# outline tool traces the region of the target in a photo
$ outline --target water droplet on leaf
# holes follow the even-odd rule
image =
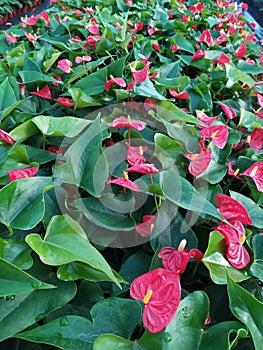
[[[61,317],[60,321],[60,325],[63,326],[67,326],[69,323],[69,321],[67,317],[66,316],[62,316],[64,317]]]
[[[40,281],[34,280],[31,282],[31,286],[35,289],[39,289],[42,285],[42,283]]]
[[[165,332],[163,336],[163,340],[167,343],[169,343],[172,339],[171,335],[169,334],[171,333]]]
[[[181,312],[182,316],[185,318],[189,317],[189,315],[187,311],[187,307],[184,307]]]
[[[5,297],[6,301],[11,301],[15,299],[15,295],[9,295],[11,296],[7,296]]]

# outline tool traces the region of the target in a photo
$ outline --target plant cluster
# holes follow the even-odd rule
[[[240,10],[248,6],[242,2],[237,9],[231,1],[217,1],[115,0],[86,1],[51,0],[51,7],[43,13],[22,19],[21,24],[0,33],[0,110],[1,116],[0,143],[0,349],[45,349],[58,348],[66,350],[135,348],[156,350],[261,349],[263,334],[262,314],[263,248],[263,152],[263,55],[252,30],[254,23],[247,23]]]

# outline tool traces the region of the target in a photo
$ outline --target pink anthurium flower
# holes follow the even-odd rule
[[[87,30],[88,29],[90,33],[95,35],[99,34],[99,26],[95,24],[91,24],[87,26]]]
[[[149,237],[151,234],[153,228],[156,221],[156,216],[154,215],[146,215],[142,217],[143,221],[142,223],[137,223],[135,226],[135,230],[143,237]]]
[[[127,172],[124,172],[124,174],[123,178],[111,179],[110,178],[107,182],[107,184],[116,184],[129,189],[139,192],[141,192],[141,190],[138,185],[133,182],[130,180],[129,180]]]
[[[195,154],[184,154],[184,157],[190,159],[190,163],[188,169],[190,173],[194,176],[198,176],[204,172],[207,168],[209,165],[211,160],[211,156],[212,152],[205,148],[204,144],[204,140],[201,140],[200,144],[200,148],[201,148],[200,152]]]
[[[129,115],[127,118],[123,116],[122,116],[114,119],[111,123],[107,123],[107,125],[111,127],[116,129],[123,128],[132,128],[136,130],[141,131],[145,129],[146,125],[146,123],[142,121],[138,120],[131,121],[131,119]]]
[[[12,32],[10,36],[7,32],[4,32],[5,36],[7,41],[11,43],[14,43],[18,41],[20,37],[15,35],[14,36],[14,32],[13,34]]]
[[[145,157],[143,155],[144,151],[148,150],[147,149],[147,146],[143,146],[135,147],[131,146],[127,141],[125,144],[128,148],[127,154],[126,157],[127,162],[132,166],[140,164],[144,164],[146,161]]]
[[[128,172],[135,172],[143,174],[155,174],[159,172],[157,168],[152,164],[144,163],[146,164],[137,164],[131,167],[126,170]]]
[[[109,90],[111,86],[116,84],[122,87],[126,87],[126,82],[121,78],[115,78],[111,75],[109,80],[105,83],[105,90],[108,91],[109,91]]]
[[[222,53],[220,57],[221,58],[216,58],[212,61],[214,61],[214,63],[221,64],[222,68],[224,68],[226,63],[229,63],[231,61],[230,57],[229,57],[223,53]]]
[[[160,46],[159,46],[158,42],[154,42],[150,45],[157,51],[160,52],[161,50]]]
[[[191,61],[192,61],[205,57],[205,55],[206,51],[204,50],[199,50],[194,53],[191,59]]]
[[[208,127],[201,130],[200,132],[200,136],[203,138],[211,138],[212,142],[220,149],[222,149],[224,148],[228,138],[228,127],[225,125],[215,125],[213,126],[208,126]]]
[[[58,63],[57,67],[61,70],[67,73],[70,73],[71,72],[71,68],[73,64],[72,63],[70,60],[66,59],[61,59],[63,60],[59,60]]]
[[[216,39],[215,44],[220,45],[225,42],[228,36],[225,32],[224,29],[221,29],[219,33],[220,33],[219,37]]]
[[[219,119],[218,116],[212,117],[207,116],[203,111],[197,110],[196,109],[196,113],[198,120],[199,120],[208,126],[210,126],[214,121]],[[205,126],[197,125],[199,128],[203,129],[204,127]]]
[[[92,60],[92,57],[90,56],[81,56],[83,57],[78,56],[75,58],[75,62],[79,64],[80,63],[84,62],[88,62]]]
[[[239,175],[251,177],[254,181],[259,192],[263,192],[263,162],[256,162],[244,172]]]
[[[84,45],[84,49],[88,44],[93,50],[96,50],[96,44],[101,38],[101,36],[97,35],[91,35],[93,36],[88,36],[86,39],[86,45]]]
[[[228,162],[228,174],[235,177],[235,178],[240,179],[241,179],[238,175],[240,171],[240,170],[238,167],[235,171],[233,168],[233,162]]]
[[[36,89],[38,90],[34,92],[30,92],[31,95],[35,95],[46,99],[50,99],[52,98],[50,90],[47,84],[46,86],[45,86],[41,89]]]
[[[141,70],[136,70],[137,60],[134,65],[131,67],[131,71],[133,76],[133,78],[135,81],[140,83],[145,81],[147,79],[150,65],[150,62],[147,62],[144,67],[145,68],[139,69]]]
[[[172,247],[165,247],[160,250],[158,254],[158,257],[162,259],[162,264],[165,269],[176,272],[176,273],[181,274],[185,271],[187,265],[190,259],[193,258],[199,261],[203,258],[203,254],[200,250],[196,249],[191,249],[189,252],[185,247],[187,243],[187,242],[184,238],[180,243],[177,249],[176,249]]]
[[[55,101],[65,106],[66,107],[74,107],[74,102],[69,98],[60,97],[56,99],[55,100]]]
[[[234,111],[235,110],[229,107],[225,104],[221,102],[220,101],[220,105],[226,115],[228,119],[233,119],[237,117],[236,112]]]
[[[169,324],[176,312],[181,299],[181,288],[178,274],[161,268],[157,268],[138,277],[131,283],[130,296],[134,299],[143,301],[144,307],[142,318],[144,325],[148,332],[154,333],[159,332],[165,328]]]
[[[188,92],[179,92],[179,94],[176,90],[170,89],[169,90],[170,94],[174,97],[180,99],[189,99],[189,95]]]
[[[242,43],[237,49],[235,53],[235,58],[241,58],[239,59],[243,58],[243,57],[246,53],[246,44],[244,43]]]
[[[16,170],[9,170],[5,171],[9,174],[10,183],[11,182],[15,180],[23,178],[27,178],[32,177],[36,175],[38,171],[38,167],[29,167],[31,168],[27,168]]]
[[[147,112],[152,109],[156,109],[157,103],[155,100],[149,98],[145,98],[147,99],[144,102],[144,108]]]
[[[239,220],[231,220],[230,223],[232,226],[226,223],[224,223],[214,228],[214,229],[223,235],[225,239],[227,246],[226,257],[230,264],[237,269],[243,269],[249,264],[250,260],[250,256],[247,250],[244,246],[244,243],[246,239],[246,235],[245,230],[242,224]]]
[[[40,38],[42,36],[39,36],[35,34],[30,33],[26,31],[24,31],[24,32],[26,36],[30,42],[33,42]]]
[[[213,39],[211,33],[207,29],[203,31],[201,35],[197,40],[198,42],[202,42],[206,43],[209,47],[213,45]]]
[[[258,129],[254,129],[252,133],[247,137],[247,142],[251,148],[255,150],[255,151],[259,151],[262,149],[263,143],[263,128],[256,128]]]
[[[240,203],[236,200],[224,194],[219,194],[214,197],[216,204],[220,214],[226,219],[232,219],[237,220],[243,224],[248,225],[252,225],[252,221],[245,207]]]
[[[9,134],[5,131],[1,129],[0,130],[0,139],[1,139],[5,142],[11,145],[17,140],[14,138]]]
[[[23,21],[24,24],[25,22],[26,26],[34,26],[36,23],[37,22],[37,18],[33,16],[31,16],[31,17]]]

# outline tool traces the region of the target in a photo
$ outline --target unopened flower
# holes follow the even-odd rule
[[[36,175],[38,171],[38,167],[29,167],[31,168],[27,168],[16,170],[9,170],[5,171],[9,174],[10,183],[11,182],[15,180],[23,178],[27,178],[32,177]]]
[[[1,129],[0,130],[0,139],[6,143],[10,144],[11,145],[17,140],[5,131]]]

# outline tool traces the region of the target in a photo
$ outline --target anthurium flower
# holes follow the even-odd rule
[[[191,59],[191,61],[192,61],[205,57],[205,55],[206,51],[204,50],[199,50],[194,53]]]
[[[259,192],[263,192],[263,162],[256,162],[244,172],[239,175],[251,177],[254,181]]]
[[[52,86],[57,87],[60,81],[61,83],[62,79],[60,76],[54,76],[54,79],[58,80],[56,81],[58,82],[54,82],[53,81]]]
[[[176,312],[181,299],[181,289],[179,275],[173,272],[161,268],[157,268],[138,277],[131,283],[130,292],[130,296],[134,299],[143,301],[144,307],[142,318],[144,326],[149,332],[154,333],[159,332],[165,328],[169,324]]]
[[[255,128],[252,133],[247,137],[247,142],[251,148],[255,150],[255,151],[259,151],[262,149],[263,143],[263,128]]]
[[[204,6],[203,4],[199,2],[199,3],[196,4],[189,7],[189,10],[194,14],[201,12],[203,10]]]
[[[157,103],[155,100],[149,98],[145,98],[147,99],[144,102],[144,108],[147,112],[152,109],[156,109]]]
[[[174,97],[180,99],[189,99],[189,95],[188,92],[179,92],[179,93],[176,91],[172,89],[169,89],[170,94]]]
[[[203,31],[201,35],[197,40],[199,42],[203,42],[209,46],[209,47],[213,45],[213,39],[211,33],[207,29]]]
[[[42,36],[39,36],[35,34],[30,33],[26,31],[24,31],[25,34],[29,41],[31,42],[35,41],[41,37]]]
[[[96,44],[101,38],[101,36],[97,35],[91,35],[93,36],[88,36],[86,39],[86,45],[84,45],[84,47],[85,49],[88,44],[93,50],[96,50]]]
[[[235,111],[233,111],[235,110],[229,107],[225,104],[221,102],[220,101],[220,105],[226,115],[228,119],[233,119],[237,117],[235,116],[237,116]]]
[[[204,172],[207,168],[209,165],[211,160],[211,156],[212,152],[205,148],[204,144],[204,140],[201,140],[200,144],[200,148],[201,148],[200,152],[195,154],[184,154],[184,157],[190,159],[190,163],[188,169],[190,173],[194,176],[198,176]]]
[[[107,182],[107,184],[116,184],[129,189],[139,192],[141,192],[139,186],[130,180],[129,181],[128,175],[125,171],[124,173],[124,177],[123,178],[109,179]]]
[[[37,22],[37,18],[33,16],[31,16],[31,17],[25,20],[23,20],[23,24],[24,23],[28,26],[34,26],[36,23]]]
[[[224,148],[228,138],[228,127],[225,125],[213,125],[215,126],[210,126],[201,130],[200,132],[200,136],[203,138],[211,138],[212,142],[220,149],[222,149]]]
[[[159,172],[157,168],[152,164],[144,163],[146,164],[137,164],[131,167],[126,170],[128,172],[135,172],[145,174],[154,174]]]
[[[226,257],[230,264],[237,269],[243,269],[249,264],[250,260],[250,256],[247,250],[244,246],[244,243],[246,239],[246,235],[245,230],[242,224],[239,220],[231,220],[230,223],[232,226],[226,223],[224,223],[214,228],[214,229],[223,235],[225,239],[227,246]]]
[[[78,56],[75,58],[75,62],[78,63],[84,62],[88,62],[92,60],[91,56],[81,56],[83,57]]]
[[[214,197],[217,207],[221,215],[226,219],[232,219],[237,220],[243,224],[252,225],[252,221],[245,207],[240,203],[236,200],[224,194],[219,194]]]
[[[234,172],[233,166],[233,162],[228,162],[228,174],[235,177],[235,178],[240,179],[241,179],[238,175],[240,171],[240,170],[238,167]]]
[[[144,151],[148,150],[147,149],[147,146],[143,146],[135,147],[131,146],[127,141],[125,144],[128,148],[127,154],[126,157],[127,162],[132,166],[145,163],[146,161],[146,160],[143,155]]]
[[[218,38],[216,39],[215,44],[220,45],[225,42],[228,36],[225,32],[224,29],[221,29],[219,33],[220,34]]]
[[[35,95],[46,99],[50,99],[52,98],[50,90],[47,84],[46,86],[45,86],[41,89],[34,92],[30,92],[31,95]]]
[[[50,23],[50,19],[48,13],[45,11],[42,12],[35,16],[37,20],[38,19],[41,19],[45,21],[46,23],[46,27],[49,27]]]
[[[135,26],[135,28],[131,30],[131,33],[135,34],[139,31],[143,30],[143,24],[140,20]]]
[[[32,177],[36,175],[38,171],[38,167],[29,167],[31,168],[27,168],[16,170],[7,170],[7,172],[9,175],[10,182],[14,181],[15,180],[23,178],[27,178]]]
[[[222,68],[224,68],[226,63],[229,63],[231,61],[230,57],[229,57],[223,53],[222,53],[220,57],[221,58],[215,58],[213,61],[218,64],[221,64]]]
[[[20,37],[15,35],[14,36],[14,32],[13,34],[12,32],[10,36],[7,32],[4,32],[5,36],[7,41],[11,43],[14,43],[18,41]]]
[[[1,140],[11,145],[17,140],[5,131],[1,129],[0,130],[0,139],[3,139]]]
[[[207,116],[203,111],[197,110],[196,109],[196,113],[198,120],[199,120],[208,126],[210,126],[214,121],[219,119],[218,116],[212,117]],[[204,128],[204,127],[200,125],[197,126],[202,129]]]
[[[90,33],[95,35],[99,34],[99,26],[95,24],[91,24],[87,26],[87,30],[88,29]]]
[[[148,237],[150,236],[154,225],[156,221],[156,216],[154,215],[146,215],[142,217],[143,221],[142,223],[137,223],[135,226],[136,231],[143,237]]]
[[[54,100],[61,104],[67,107],[74,107],[74,102],[69,98],[60,97]]]
[[[146,123],[142,121],[137,120],[131,121],[131,120],[130,116],[126,117],[122,116],[114,119],[111,123],[107,123],[107,125],[111,127],[116,129],[123,128],[132,128],[136,130],[141,131],[146,127]]]
[[[158,42],[154,42],[150,45],[157,51],[160,52],[160,50],[161,50],[159,45]]]
[[[109,80],[105,83],[105,90],[108,91],[112,85],[116,84],[122,87],[126,87],[126,82],[121,78],[115,78],[111,75]]]
[[[145,68],[139,69],[141,70],[136,70],[137,61],[131,68],[131,71],[134,79],[135,81],[140,83],[145,81],[147,79],[150,65],[150,62],[147,62],[144,67]]]
[[[243,58],[243,57],[246,53],[246,44],[244,43],[242,43],[237,49],[235,53],[235,58]]]
[[[71,68],[73,64],[72,63],[70,60],[66,59],[61,59],[63,60],[59,60],[58,63],[57,67],[61,70],[67,73],[70,73],[71,72]]]
[[[191,249],[189,252],[185,247],[187,242],[184,238],[180,243],[177,249],[176,249],[172,247],[165,247],[160,250],[158,254],[158,257],[162,259],[162,264],[165,269],[181,274],[185,271],[187,265],[190,259],[193,258],[197,260],[201,260],[203,256],[203,254],[200,250],[196,249]]]

